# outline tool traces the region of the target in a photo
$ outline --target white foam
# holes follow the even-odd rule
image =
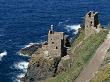
[[[77,34],[78,33],[78,29],[81,28],[80,25],[80,24],[76,25],[65,25],[65,30],[66,28],[68,32],[72,30],[75,30],[74,34]]]
[[[29,47],[35,44],[36,43],[30,43],[23,48],[25,48]]]
[[[20,52],[17,52],[18,55],[26,57],[31,57],[27,54],[25,54],[25,55]]]
[[[20,79],[21,78],[25,76],[26,75],[22,73],[18,75],[16,80],[14,81],[21,82]]]
[[[23,72],[27,72],[27,69],[29,62],[21,61],[23,62],[19,62],[15,64],[14,65],[15,68],[18,69],[22,70]]]
[[[22,73],[18,74],[16,78],[16,81],[19,82],[20,82],[20,78],[24,77],[26,72],[27,72],[27,70],[29,62],[23,61],[20,62],[14,64],[14,66],[15,69],[18,69],[22,71]]]
[[[0,53],[0,61],[2,61],[2,58],[7,55],[7,51],[3,51],[5,52]]]
[[[59,22],[58,25],[59,27],[62,23],[63,25],[63,22]]]
[[[24,48],[27,48],[33,45],[38,44],[40,43],[29,43],[29,44],[24,46]]]
[[[26,75],[22,73],[20,74],[16,77],[21,78],[25,76]]]

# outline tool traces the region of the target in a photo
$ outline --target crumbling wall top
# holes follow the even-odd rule
[[[85,15],[89,17],[95,17],[93,16],[100,14],[98,12],[90,11]]]

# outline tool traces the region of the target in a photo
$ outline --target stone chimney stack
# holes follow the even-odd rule
[[[54,32],[53,27],[53,25],[51,25],[48,35],[48,52],[49,56],[54,57],[61,57],[64,53],[63,54],[64,50],[64,32]]]
[[[90,36],[91,34],[98,33],[100,31],[101,25],[98,18],[98,12],[91,11],[87,13],[85,17],[85,34],[86,36]]]
[[[49,29],[49,34],[54,34],[54,29],[52,24],[51,27]]]

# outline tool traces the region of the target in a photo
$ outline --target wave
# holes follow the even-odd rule
[[[15,63],[13,67],[16,69],[22,71],[18,74],[17,74],[16,78],[16,82],[20,82],[20,78],[24,77],[26,72],[27,72],[27,70],[29,62],[23,61],[19,61],[21,62]]]
[[[0,36],[5,36],[1,34],[0,34]]]
[[[81,28],[80,25],[80,24],[76,25],[65,25],[65,28],[68,32],[72,30],[75,30],[74,34],[77,34],[78,33],[78,29]]]
[[[5,52],[0,53],[0,61],[2,61],[2,58],[7,55],[7,51],[3,51]]]
[[[22,73],[16,76],[18,77],[14,79],[13,82],[21,82],[20,79],[25,76],[25,73]]]
[[[27,48],[33,45],[39,44],[38,45],[40,44],[38,43],[29,43],[29,44],[24,46],[24,48]]]
[[[64,24],[69,23],[70,20],[66,20],[64,21],[60,21],[58,24],[58,26],[60,26]]]
[[[23,61],[16,63],[14,65],[15,68],[23,71],[23,72],[27,72],[27,69],[29,62]]]

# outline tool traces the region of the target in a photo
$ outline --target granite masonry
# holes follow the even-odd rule
[[[91,11],[87,13],[85,17],[85,34],[86,36],[90,36],[90,35],[95,33],[99,33],[99,31],[100,31],[102,27],[99,20],[98,16],[98,12]]]

